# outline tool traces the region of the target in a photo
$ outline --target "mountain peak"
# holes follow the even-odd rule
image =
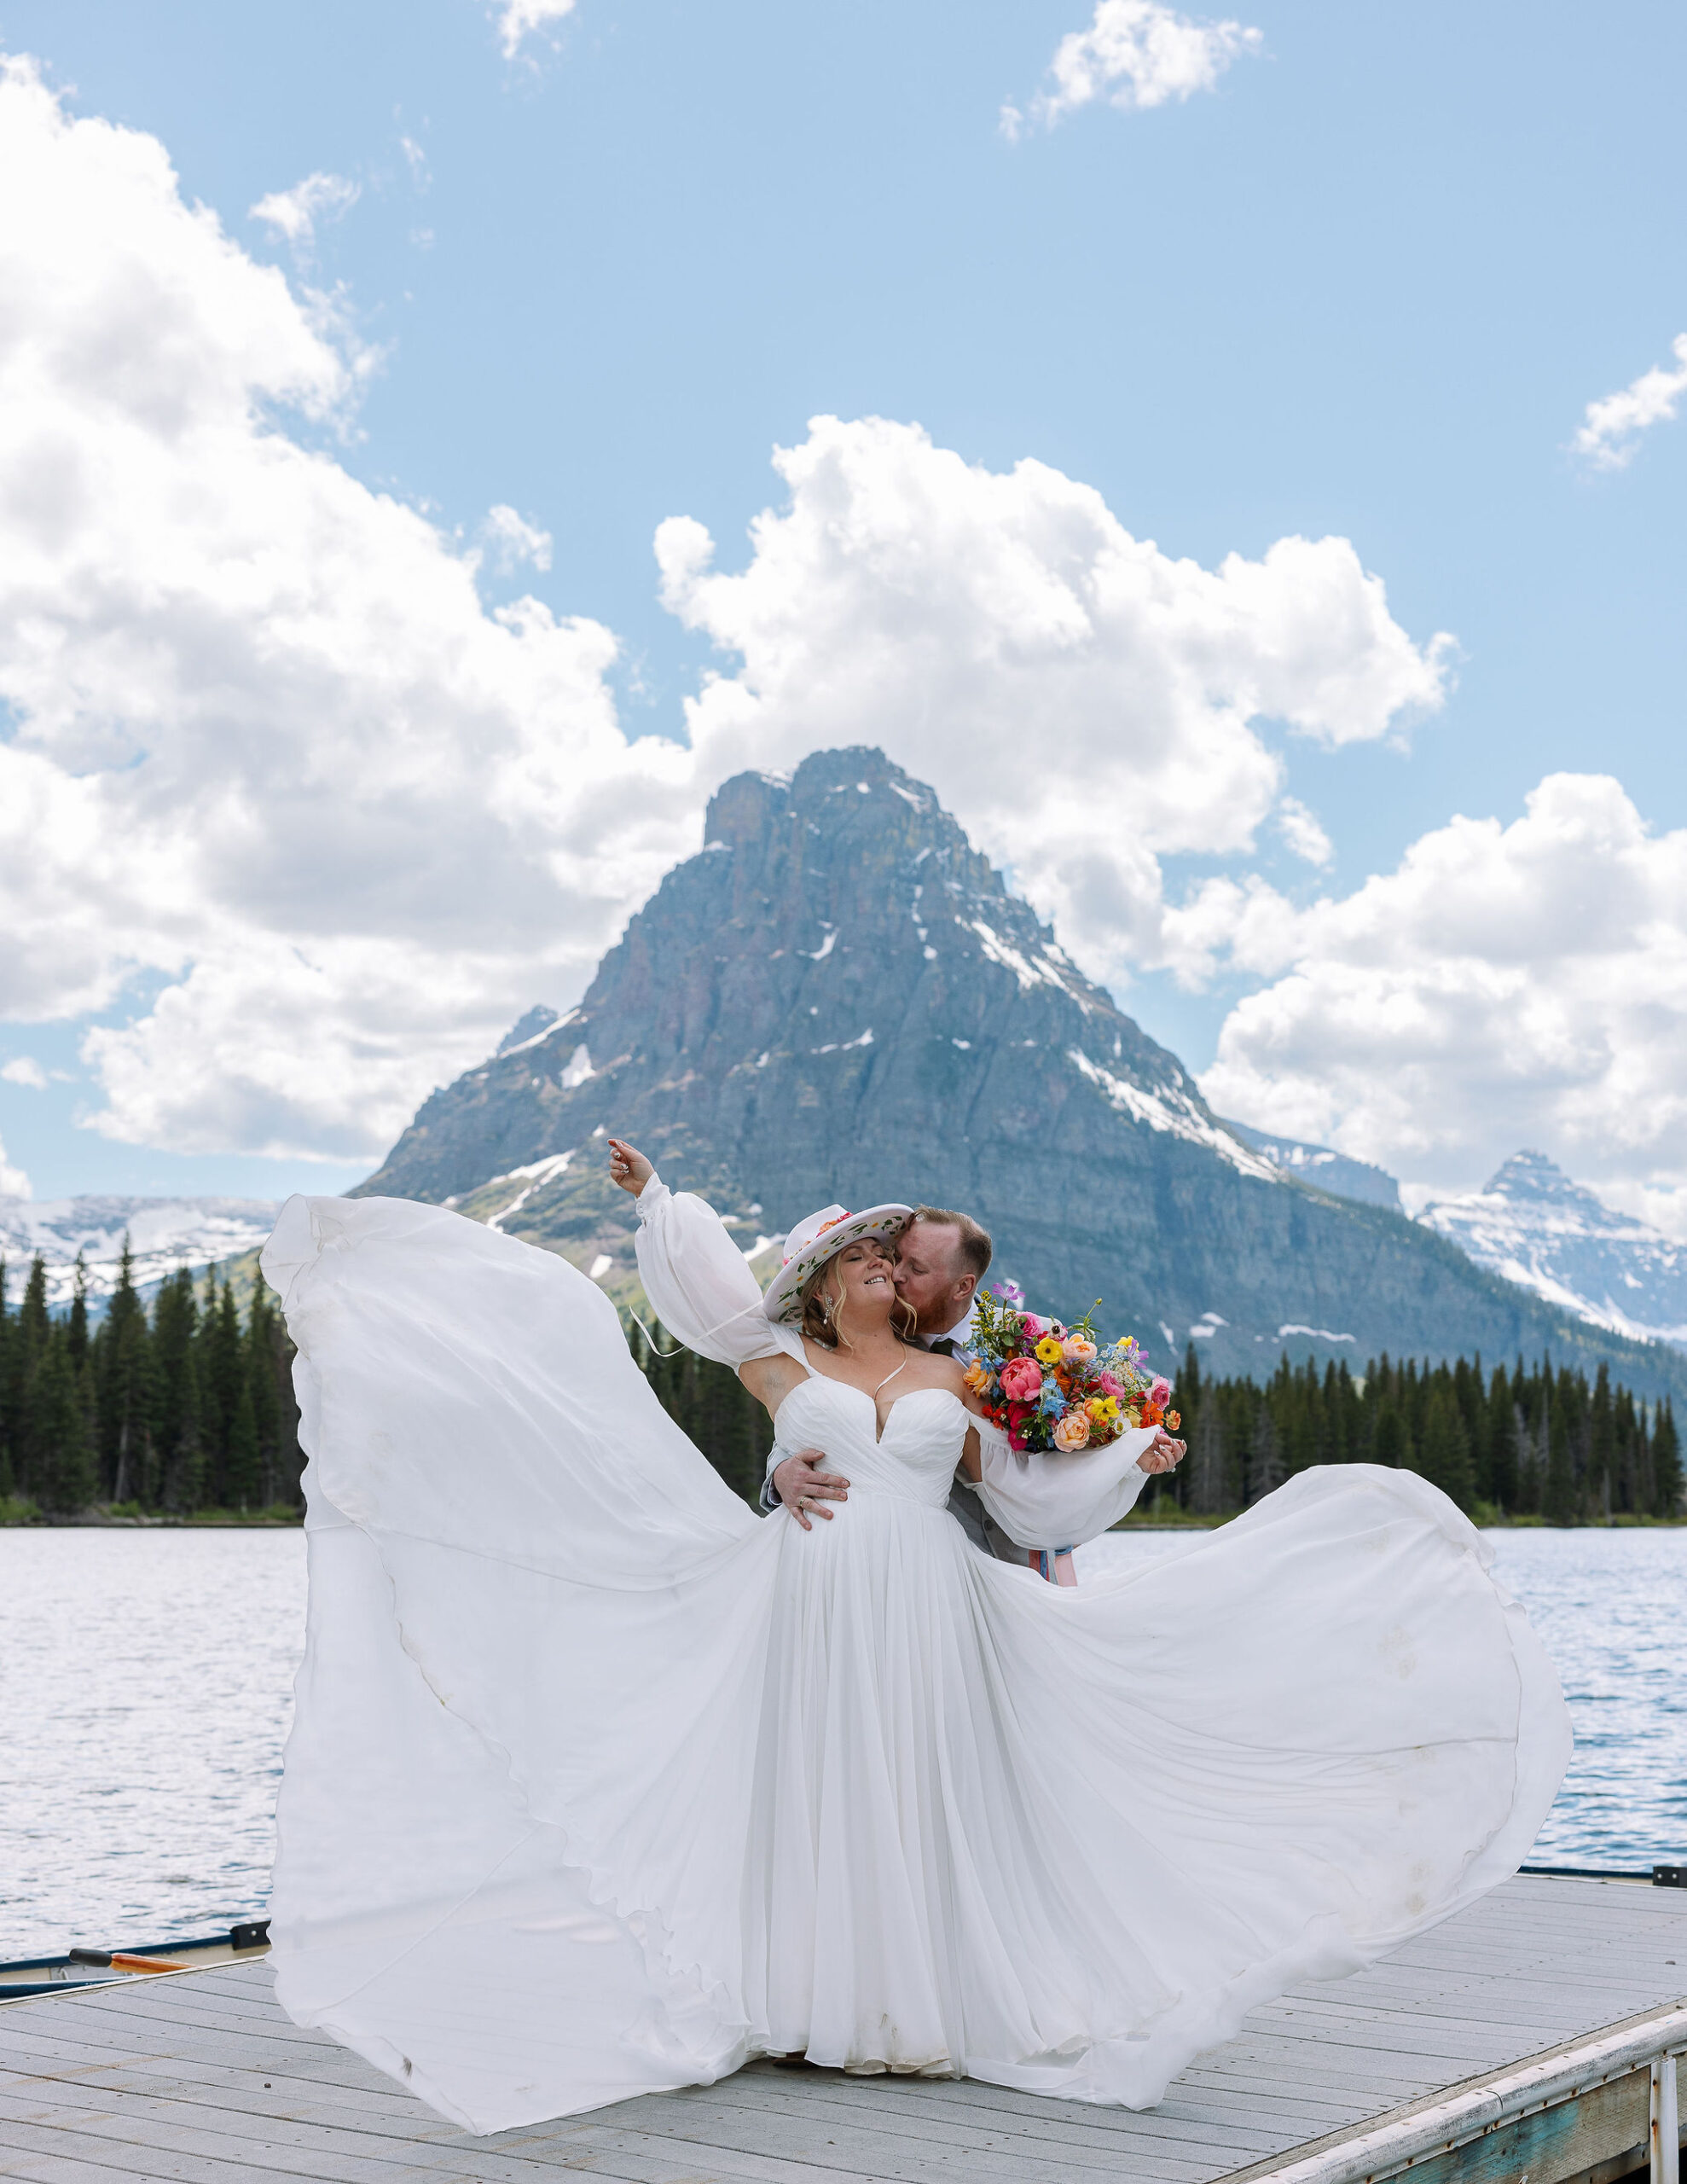
[[[578,1008],[430,1099],[368,1189],[462,1201],[492,1178],[519,1175],[535,1216],[580,1187],[561,1167],[536,1185],[529,1172],[612,1129],[727,1204],[767,1205],[768,1223],[792,1223],[818,1199],[926,1195],[913,1174],[936,1140],[965,1148],[995,1136],[1001,1116],[1076,1132],[1078,1114],[1195,1144],[1257,1180],[1276,1182],[1275,1170],[1215,1122],[1178,1059],[1156,1043],[1073,963],[1029,904],[1015,896],[932,792],[870,746],[815,752],[788,776],[745,771],[724,783],[708,805],[704,849],[671,871],[605,958]]]
[[[1549,1156],[1537,1150],[1523,1149],[1507,1159],[1484,1187],[1484,1194],[1522,1199],[1581,1199],[1599,1204],[1592,1193],[1574,1182]]]
[[[1640,1219],[1606,1205],[1593,1190],[1575,1182],[1544,1153],[1525,1149],[1506,1159],[1481,1191],[1424,1206],[1421,1223],[1456,1243],[1478,1263],[1597,1324],[1631,1336],[1687,1345],[1687,1251]]]
[[[1134,1332],[1168,1362],[1192,1339],[1209,1369],[1258,1372],[1284,1350],[1362,1362],[1377,1350],[1588,1353],[1591,1336],[1381,1204],[1356,1204],[1301,1184],[1334,1180],[1326,1148],[1255,1150],[1212,1115],[1187,1072],[1070,960],[1053,932],[973,845],[931,788],[867,746],[816,752],[786,775],[745,771],[724,782],[709,804],[703,848],[670,872],[604,958],[577,1008],[431,1096],[363,1191],[443,1201],[511,1234],[559,1251],[636,1308],[632,1206],[608,1181],[600,1140],[612,1131],[641,1147],[670,1185],[706,1196],[752,1261],[817,1204],[901,1200],[965,1207],[996,1235],[998,1263],[1052,1312],[1078,1313],[1100,1297],[1110,1332]],[[1385,1197],[1390,1179],[1364,1175],[1367,1190]]]

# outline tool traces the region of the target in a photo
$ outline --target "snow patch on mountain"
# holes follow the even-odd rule
[[[1267,1160],[1253,1155],[1226,1130],[1217,1127],[1186,1093],[1174,1089],[1155,1090],[1113,1073],[1075,1047],[1067,1050],[1067,1059],[1105,1095],[1114,1109],[1157,1131],[1171,1134],[1208,1147],[1245,1175],[1272,1183],[1278,1181],[1278,1170]]]
[[[1457,1244],[1477,1263],[1603,1327],[1634,1338],[1659,1339],[1687,1348],[1687,1249],[1642,1221],[1607,1207],[1592,1191],[1571,1181],[1545,1153],[1524,1150],[1506,1161],[1481,1192],[1427,1205],[1417,1217],[1422,1223]]]
[[[47,1201],[0,1197],[0,1260],[5,1261],[13,1302],[35,1256],[45,1261],[49,1306],[67,1305],[74,1291],[74,1263],[79,1251],[85,1255],[90,1302],[102,1303],[115,1291],[125,1234],[130,1240],[136,1287],[146,1287],[183,1267],[199,1269],[253,1248],[267,1239],[279,1211],[279,1202],[218,1197],[182,1199],[90,1195]]]

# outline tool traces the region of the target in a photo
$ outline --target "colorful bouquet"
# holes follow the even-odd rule
[[[1093,1310],[1070,1327],[1023,1310],[1023,1293],[1017,1284],[1007,1281],[977,1296],[964,1377],[1017,1449],[1075,1452],[1110,1443],[1128,1428],[1164,1425],[1174,1431],[1181,1420],[1170,1409],[1171,1383],[1151,1372],[1133,1337],[1099,1345],[1092,1328]]]

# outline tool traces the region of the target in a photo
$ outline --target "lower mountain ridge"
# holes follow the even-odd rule
[[[1389,1209],[1319,1189],[1317,1165],[1274,1160],[1213,1115],[1186,1070],[1089,981],[926,787],[870,747],[815,752],[788,780],[749,772],[727,781],[710,804],[703,851],[673,870],[604,959],[580,1007],[556,1021],[536,1009],[490,1060],[427,1099],[379,1171],[357,1189],[449,1204],[513,1235],[562,1252],[623,1302],[638,1304],[631,1203],[607,1182],[602,1140],[612,1130],[645,1149],[672,1186],[700,1191],[727,1218],[763,1279],[778,1263],[775,1240],[816,1206],[898,1199],[969,1209],[994,1233],[997,1273],[1016,1276],[1042,1308],[1071,1317],[1100,1298],[1107,1332],[1131,1331],[1168,1363],[1193,1339],[1208,1371],[1262,1375],[1280,1354],[1345,1358],[1356,1371],[1377,1354],[1539,1356],[1592,1370],[1606,1356],[1638,1392],[1687,1391],[1687,1362],[1670,1350],[1598,1329],[1475,1264],[1455,1244]]]
[[[268,1235],[280,1209],[279,1202],[220,1197],[174,1199],[90,1194],[56,1201],[0,1198],[0,1258],[18,1281],[38,1254],[45,1263],[47,1302],[55,1311],[68,1305],[75,1292],[77,1258],[83,1259],[87,1298],[96,1312],[117,1287],[125,1237],[132,1250],[131,1277],[137,1289],[148,1294],[161,1280],[185,1267],[198,1270],[258,1248]]]

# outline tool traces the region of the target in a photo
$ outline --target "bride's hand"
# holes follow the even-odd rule
[[[613,1182],[636,1198],[654,1172],[653,1164],[626,1141],[612,1137],[608,1141],[610,1177]]]
[[[1154,1441],[1138,1460],[1139,1468],[1150,1474],[1168,1472],[1174,1468],[1186,1452],[1186,1443],[1160,1431]]]

